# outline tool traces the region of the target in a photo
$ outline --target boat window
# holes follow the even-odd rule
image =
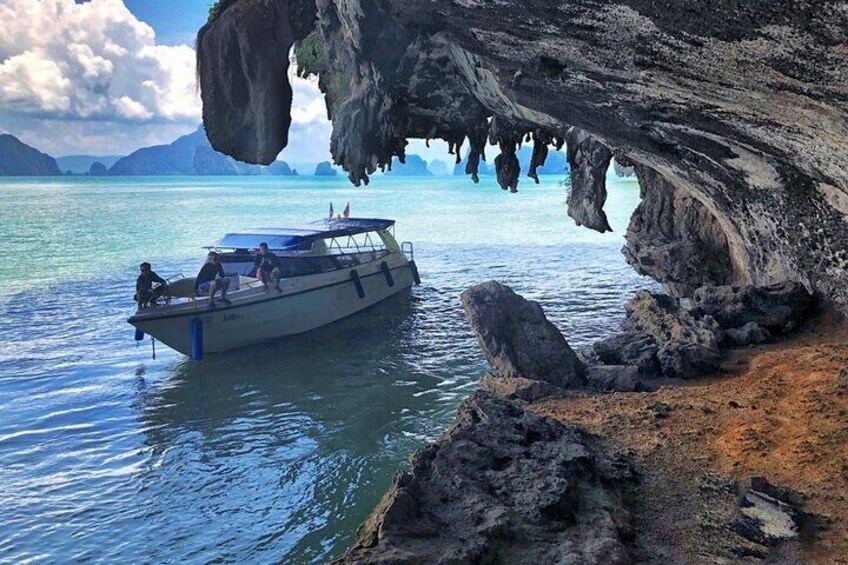
[[[335,261],[339,268],[346,268],[358,265],[359,262],[354,255],[339,255],[334,257]]]
[[[327,251],[331,254],[345,254],[371,252],[385,250],[386,247],[381,237],[377,234],[373,232],[365,232],[365,233],[329,238],[326,242]]]

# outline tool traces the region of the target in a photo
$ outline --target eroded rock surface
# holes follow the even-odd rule
[[[627,316],[622,325],[625,333],[637,336],[646,335],[652,338],[657,348],[656,359],[662,375],[684,379],[701,377],[717,369],[722,358],[719,349],[718,326],[708,317],[698,318],[683,309],[677,300],[667,295],[653,294],[647,291],[639,291],[636,295],[626,306]]]
[[[726,285],[735,282],[739,277],[734,271],[728,242],[725,233],[715,217],[704,205],[685,190],[674,186],[653,170],[637,165],[635,169],[640,183],[641,202],[634,212],[626,234],[626,245],[622,250],[628,263],[641,274],[647,275],[664,284],[670,293],[676,296],[691,297],[696,288],[707,285]]]
[[[789,281],[763,288],[727,286],[701,288],[695,291],[693,303],[698,309],[711,316],[724,328],[741,328],[749,324],[754,324],[769,331],[781,333],[795,329],[810,313],[814,305],[814,299],[806,289],[799,283]]]
[[[502,563],[537,565],[543,563],[568,563],[611,565],[631,563],[628,547],[634,532],[625,498],[637,479],[628,460],[579,428],[527,412],[514,403],[478,391],[461,404],[456,421],[438,442],[413,455],[410,472],[397,476],[391,489],[359,531],[354,547],[336,563]]]
[[[488,136],[501,147],[497,181],[514,191],[518,177],[513,151],[531,135],[536,143],[560,144],[568,128],[577,127],[649,176],[661,179],[650,184],[672,195],[680,230],[653,232],[647,227],[630,239],[633,264],[683,294],[707,284],[765,285],[792,279],[846,307],[848,303],[848,152],[844,150],[848,139],[848,11],[845,0],[721,3],[704,0],[676,0],[661,3],[638,0],[555,2],[412,0],[239,0],[207,27],[198,44],[205,125],[215,148],[245,160],[265,162],[285,144],[291,93],[285,78],[289,45],[300,39],[306,55],[300,71],[318,74],[334,125],[331,152],[357,185],[404,153],[408,138],[442,138],[456,153],[467,140],[472,150],[467,172],[474,176]],[[664,259],[659,249],[669,245],[675,261]],[[652,202],[671,202],[667,197],[648,194]],[[534,163],[543,160],[545,151],[539,146]]]
[[[703,509],[696,518],[701,535],[698,551],[704,558],[715,562],[728,561],[733,562],[745,560],[773,563],[802,564],[804,560],[800,545],[802,537],[809,541],[826,524],[822,518],[806,512],[803,508],[805,502],[803,495],[786,488],[773,485],[763,477],[753,477],[740,481],[714,474],[708,474],[701,478],[699,492]]]
[[[485,355],[498,376],[505,378],[522,378],[542,381],[564,388],[581,388],[585,383],[582,364],[557,328],[546,318],[539,303],[525,299],[506,286],[494,281],[489,281],[464,291],[461,296],[462,305],[475,332]]]
[[[607,197],[606,186],[606,174],[613,156],[610,149],[591,135],[576,128],[571,128],[566,134],[567,154],[571,172],[570,178],[571,186],[568,201],[568,215],[573,218],[578,226],[584,226],[602,233],[612,231],[603,208]]]

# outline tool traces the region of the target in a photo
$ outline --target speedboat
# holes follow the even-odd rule
[[[228,296],[231,306],[217,301],[217,307],[211,309],[208,297],[194,296],[194,278],[183,278],[170,282],[170,295],[162,305],[137,310],[127,321],[136,328],[137,341],[147,334],[175,350],[199,360],[206,353],[217,353],[287,336],[304,333],[352,315],[405,290],[420,282],[412,244],[406,241],[399,245],[394,236],[394,220],[350,218],[338,218],[310,223],[299,227],[254,229],[227,234],[206,248],[218,252],[226,275],[231,281]],[[279,257],[282,276],[279,290],[268,291],[254,275],[254,257],[262,241]]]

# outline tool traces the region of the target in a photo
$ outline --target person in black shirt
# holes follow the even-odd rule
[[[279,292],[281,292],[280,284],[281,272],[279,259],[274,253],[269,251],[267,243],[263,242],[259,244],[259,252],[256,257],[254,263],[257,278],[263,283],[266,293],[269,289],[269,281],[273,280],[275,284],[275,289]]]
[[[195,280],[195,293],[198,297],[201,293],[208,293],[210,299],[209,308],[216,308],[215,295],[221,289],[221,302],[227,305],[232,304],[226,296],[230,281],[224,274],[223,267],[216,252],[210,252],[207,257],[207,261],[202,267]]]
[[[139,310],[151,306],[156,306],[156,301],[164,295],[168,290],[168,283],[152,270],[150,263],[145,262],[140,265],[140,274],[137,279],[136,284],[136,293],[134,298],[137,303]]]

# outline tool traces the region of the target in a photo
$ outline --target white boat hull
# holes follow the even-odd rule
[[[225,306],[218,300],[218,308],[210,309],[206,298],[191,303],[169,306],[140,311],[128,320],[132,325],[177,351],[187,355],[192,354],[192,324],[195,319],[202,321],[202,347],[204,353],[217,353],[283,337],[304,333],[352,315],[411,287],[414,281],[413,267],[401,252],[392,252],[379,260],[332,272],[285,279],[281,283],[282,292],[264,292],[261,287],[241,290],[228,294],[233,306]],[[358,273],[364,296],[360,297],[351,273],[354,269]],[[388,278],[380,266],[384,261],[387,265],[393,283],[390,287]]]

